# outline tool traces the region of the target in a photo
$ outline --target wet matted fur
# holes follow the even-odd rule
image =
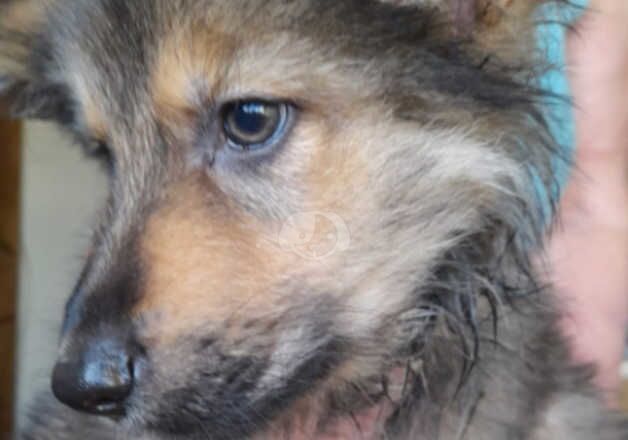
[[[56,120],[92,153],[99,154],[111,179],[111,195],[95,232],[88,262],[67,308],[59,359],[84,351],[98,338],[114,339],[135,347],[135,387],[125,403],[125,415],[114,420],[80,415],[44,395],[34,404],[32,422],[22,438],[31,440],[120,439],[262,439],[627,440],[627,422],[603,409],[589,381],[588,369],[572,365],[557,326],[557,309],[531,264],[530,254],[539,251],[553,202],[544,195],[556,193],[551,162],[558,153],[541,112],[544,96],[535,86],[540,69],[533,42],[535,8],[542,3],[525,0],[18,0],[5,5],[0,15],[0,87],[12,99],[15,115]],[[225,103],[253,98],[285,102],[293,109],[285,136],[271,148],[238,153],[226,143],[220,120]]]

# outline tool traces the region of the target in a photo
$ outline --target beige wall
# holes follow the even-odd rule
[[[96,164],[84,158],[78,146],[69,145],[68,138],[49,125],[41,123],[27,123],[24,128],[24,136],[22,174],[22,204],[20,282],[18,303],[17,400],[17,415],[18,427],[23,421],[27,405],[37,391],[49,386],[49,376],[55,353],[64,300],[70,293],[82,261],[81,256],[89,235],[89,226],[95,216],[104,196],[105,177]]]

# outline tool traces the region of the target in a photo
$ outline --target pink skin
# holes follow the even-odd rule
[[[388,374],[388,396],[375,405],[356,412],[349,416],[344,416],[326,424],[321,432],[319,424],[320,420],[316,408],[310,408],[311,412],[305,416],[288,419],[290,428],[287,433],[280,424],[277,431],[271,428],[271,430],[254,439],[259,440],[270,438],[297,440],[380,440],[384,435],[385,422],[392,414],[397,403],[401,400],[402,392],[406,378],[406,368],[395,368]]]
[[[382,424],[391,413],[389,406],[385,403],[364,411],[363,413],[357,414],[352,418],[344,418],[332,424],[323,434],[317,433],[315,424],[306,427],[302,427],[290,436],[290,440],[376,440],[382,438]]]
[[[578,170],[574,172],[561,203],[561,220],[549,242],[549,256],[553,266],[554,281],[564,302],[566,316],[563,322],[563,329],[570,338],[576,360],[594,363],[597,367],[596,383],[607,393],[608,402],[615,406],[620,385],[619,366],[622,360],[628,316],[628,2],[624,0],[591,0],[589,9],[569,36],[567,53],[570,79],[576,107],[576,165]]]

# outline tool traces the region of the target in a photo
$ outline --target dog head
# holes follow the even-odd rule
[[[268,430],[277,420],[322,407],[320,417],[352,411],[379,397],[355,389],[377,382],[428,345],[442,321],[473,322],[480,309],[477,291],[467,294],[463,284],[479,278],[507,248],[523,253],[535,245],[544,223],[537,187],[551,187],[550,141],[536,104],[530,41],[530,2],[299,0],[135,0],[34,0],[10,2],[3,11],[0,82],[18,116],[54,119],[102,161],[110,177],[110,197],[94,236],[87,263],[68,306],[53,386],[58,398],[78,409],[119,416],[122,429],[214,438],[240,438]]]

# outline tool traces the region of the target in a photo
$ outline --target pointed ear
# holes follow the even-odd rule
[[[432,7],[441,12],[449,28],[447,32],[448,37],[474,42],[483,52],[498,56],[507,61],[514,61],[521,58],[528,58],[533,51],[535,27],[535,12],[542,4],[551,3],[547,0],[379,0],[381,1],[402,6]],[[552,2],[559,4],[563,0],[553,0]]]
[[[380,1],[400,6],[413,6],[432,7],[441,11],[447,18],[447,22],[450,26],[450,31],[452,35],[464,36],[468,36],[473,32],[476,25],[477,6],[477,2],[482,0],[380,0]]]
[[[10,112],[19,117],[49,118],[51,111],[50,107],[56,105],[53,101],[58,99],[59,93],[50,93],[51,85],[45,80],[43,72],[39,71],[38,66],[41,60],[47,56],[43,36],[48,8],[52,0],[0,0],[0,96],[9,106]]]
[[[516,61],[520,59],[528,59],[535,53],[537,16],[535,13],[545,1],[541,0],[448,0],[454,3],[461,3],[472,1],[475,7],[475,25],[472,31],[478,43],[488,51],[507,61]]]

